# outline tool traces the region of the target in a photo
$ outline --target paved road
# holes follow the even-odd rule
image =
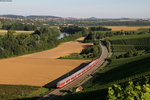
[[[102,53],[100,58],[99,59],[99,63],[96,64],[93,68],[88,71],[83,75],[78,78],[67,85],[61,88],[57,89],[56,89],[48,94],[49,95],[46,95],[38,100],[55,100],[59,97],[66,91],[74,87],[81,82],[87,77],[89,77],[87,76],[93,73],[91,72],[94,72],[99,66],[100,68],[100,64],[101,66],[103,62],[104,64],[105,58],[109,57],[108,56],[108,52],[107,48],[103,45],[101,45],[102,49]]]

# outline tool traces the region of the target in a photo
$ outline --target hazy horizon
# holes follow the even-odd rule
[[[42,0],[44,1],[38,0],[16,0],[12,0],[12,2],[0,2],[0,15],[10,14],[17,15],[21,15],[25,16],[32,15],[41,15],[65,17],[87,18],[91,17],[104,18],[150,18],[150,8],[149,3],[150,5],[150,0],[125,0],[127,1],[119,0],[54,0]]]

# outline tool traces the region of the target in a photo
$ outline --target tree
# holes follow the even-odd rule
[[[82,28],[82,34],[83,36],[87,36],[89,34],[89,30],[86,28]]]
[[[90,30],[93,31],[111,31],[112,29],[107,28],[100,26],[98,27],[90,27]]]
[[[18,42],[14,35],[13,36],[14,31],[9,30],[7,34],[5,36],[4,34],[3,41],[3,47],[4,49],[9,51],[13,53],[14,54],[15,54],[17,50],[16,47],[18,46]]]
[[[17,42],[18,40],[19,45],[27,45],[27,41],[26,40],[29,36],[29,34],[20,34],[16,36]]]
[[[94,57],[98,57],[99,53],[99,50],[97,46],[94,46],[93,49],[93,55]]]
[[[35,30],[34,33],[31,34],[35,35],[40,35],[42,33],[38,30]]]
[[[61,32],[64,32],[70,34],[74,34],[83,30],[83,28],[78,26],[69,26],[67,27],[61,27]]]

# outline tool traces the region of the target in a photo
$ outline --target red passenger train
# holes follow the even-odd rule
[[[76,79],[80,76],[82,75],[89,70],[95,65],[97,64],[99,60],[97,59],[93,61],[85,67],[81,69],[75,73],[68,77],[62,80],[57,83],[57,88],[60,88],[66,85],[72,81]]]

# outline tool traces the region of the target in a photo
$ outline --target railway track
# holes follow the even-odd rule
[[[43,97],[38,100],[55,100],[60,97],[61,97],[61,95],[65,92],[66,92],[70,89],[74,87],[81,82],[91,74],[105,62],[105,60],[108,56],[108,51],[106,47],[107,46],[105,46],[101,44],[100,45],[102,49],[102,53],[99,59],[99,62],[92,68],[84,74],[83,75],[79,77],[75,80],[65,86],[61,88],[56,89]]]

